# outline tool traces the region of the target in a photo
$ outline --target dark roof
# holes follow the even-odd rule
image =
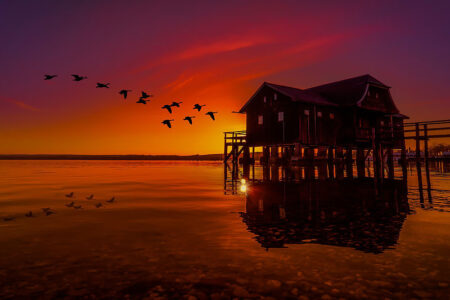
[[[334,82],[310,88],[306,89],[306,91],[317,93],[328,99],[333,102],[339,105],[353,105],[357,104],[360,99],[364,96],[366,90],[367,84],[377,85],[384,88],[389,89],[390,87],[384,84],[376,79],[369,74],[364,75],[339,81]]]
[[[315,103],[317,104],[330,105],[337,106],[335,104],[319,94],[307,90],[303,90],[296,88],[269,83],[265,82],[264,84],[272,88],[289,97],[294,101],[301,102]]]
[[[321,105],[344,106],[359,106],[371,110],[378,110],[387,113],[399,113],[389,92],[390,87],[386,85],[370,75],[366,74],[361,76],[351,78],[322,85],[317,86],[306,89],[301,89],[264,82],[251,98],[246,102],[239,112],[244,113],[249,104],[260,91],[260,90],[266,86],[290,98],[295,102],[303,102]],[[370,107],[362,106],[360,101],[364,99],[369,85],[371,85],[386,89],[388,92],[389,101],[378,107]]]

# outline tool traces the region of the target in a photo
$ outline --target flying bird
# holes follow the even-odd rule
[[[54,212],[50,210],[49,210],[45,212],[46,216],[48,216],[55,213],[56,212]]]
[[[215,120],[215,118],[214,114],[219,112],[214,112],[208,111],[210,112],[205,113],[205,115],[209,115],[212,119],[213,120]]]
[[[184,120],[188,121],[192,126],[192,118],[195,118],[195,116],[187,116],[182,120]]]
[[[147,104],[148,101],[151,101],[149,100],[145,100],[141,98],[135,103],[138,103]]]
[[[82,76],[75,74],[70,75],[73,76],[73,81],[80,81],[88,78],[86,77],[88,76]]]
[[[74,202],[73,201],[67,204],[64,205],[67,207],[73,207],[74,206]]]
[[[180,104],[184,102],[171,102],[173,103],[169,106],[178,107],[180,107]]]
[[[71,192],[71,193],[65,195],[66,197],[71,198],[73,197],[74,193],[75,192]]]
[[[98,208],[102,207],[102,203],[99,203],[95,204],[96,208]]]
[[[46,212],[52,210],[49,208],[42,208],[42,210],[45,214]]]
[[[45,77],[44,80],[50,80],[58,76],[56,75],[49,75],[47,74],[43,76]]]
[[[115,201],[115,197],[112,197],[110,200],[106,200],[106,202],[111,203],[113,203]]]
[[[97,88],[109,88],[110,83],[97,83],[96,89]]]
[[[74,205],[73,208],[76,209],[80,209],[83,207],[80,205]]]
[[[28,217],[33,217],[33,215],[32,211],[30,211],[26,213],[25,216]]]
[[[124,99],[126,99],[128,95],[129,92],[131,92],[131,90],[121,89],[123,90],[119,91],[119,94],[123,95]]]
[[[165,120],[161,123],[168,126],[168,128],[171,128],[171,121],[174,121],[174,119],[170,119],[172,120]]]
[[[140,99],[146,99],[150,97],[154,97],[153,96],[152,94],[147,94],[147,93],[143,91],[142,90]]]
[[[89,196],[85,198],[88,200],[92,200],[94,197],[94,195],[92,194]]]
[[[171,105],[165,105],[161,107],[163,108],[161,109],[167,109],[169,113],[172,113]]]
[[[195,104],[193,108],[193,109],[197,109],[200,113],[202,107],[205,106],[207,105],[205,105]]]
[[[11,216],[6,216],[8,217],[4,217],[3,220],[6,221],[11,221],[15,219],[15,217]]]

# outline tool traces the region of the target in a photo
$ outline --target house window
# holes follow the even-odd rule
[[[278,121],[280,122],[284,121],[284,112],[278,112]]]
[[[274,98],[275,102],[277,99],[277,95],[278,94],[274,93]]]
[[[304,110],[304,114],[308,116],[309,116],[309,110]]]
[[[322,117],[322,112],[318,111],[317,113],[317,117]]]
[[[329,117],[331,118],[329,119],[334,119],[334,113],[330,113]]]
[[[263,99],[264,103],[267,103],[267,97],[265,95]]]
[[[258,125],[262,125],[263,123],[263,117],[264,116],[260,115],[258,117]]]

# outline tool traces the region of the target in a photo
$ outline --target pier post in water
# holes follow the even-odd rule
[[[415,136],[416,144],[416,164],[418,181],[419,189],[420,202],[422,203],[424,202],[423,193],[422,179],[421,166],[420,144],[420,131],[419,124],[417,123],[415,124],[416,134],[416,138]]]
[[[430,178],[429,161],[428,142],[428,131],[427,124],[425,124],[423,125],[424,133],[424,150],[425,168],[426,172],[427,188],[428,195],[429,201],[429,202],[433,201],[431,199],[431,183]]]
[[[346,168],[346,173],[348,178],[353,178],[353,163],[352,150],[352,146],[348,146],[346,152],[345,162]]]
[[[365,177],[365,158],[364,149],[359,147],[357,149],[356,158],[357,170],[357,174],[358,178],[362,178]]]
[[[389,179],[393,179],[394,177],[394,166],[393,155],[393,151],[392,147],[388,147],[387,150],[387,159],[388,173],[388,177]]]

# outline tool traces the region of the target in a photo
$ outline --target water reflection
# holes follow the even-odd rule
[[[302,177],[294,176],[299,173],[289,169],[272,168],[263,169],[263,179],[251,181],[248,185],[241,183],[241,191],[245,192],[246,202],[246,211],[241,214],[243,222],[247,225],[247,229],[254,234],[257,241],[264,248],[280,248],[295,244],[313,243],[354,248],[365,252],[380,253],[396,245],[404,221],[409,211],[409,206],[402,180],[386,179],[381,183],[376,184],[373,178],[345,178],[340,180],[310,176]]]

